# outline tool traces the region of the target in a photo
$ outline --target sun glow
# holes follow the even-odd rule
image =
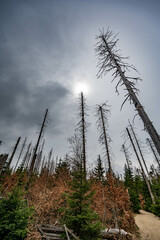
[[[77,82],[74,87],[74,90],[75,94],[79,94],[81,92],[85,93],[86,95],[89,91],[88,85],[84,82]]]

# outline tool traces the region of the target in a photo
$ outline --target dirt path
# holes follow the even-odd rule
[[[145,211],[141,210],[141,214],[136,215],[135,217],[135,221],[140,231],[141,237],[142,240],[160,240],[160,219],[153,214]]]

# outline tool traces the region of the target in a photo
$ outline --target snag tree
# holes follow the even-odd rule
[[[148,132],[159,154],[160,154],[160,137],[148,116],[139,100],[137,96],[138,90],[135,83],[138,79],[139,81],[141,79],[138,77],[127,76],[130,72],[131,70],[135,70],[137,73],[136,68],[123,61],[125,58],[120,55],[117,50],[116,47],[118,40],[114,35],[113,32],[108,29],[106,32],[107,33],[101,32],[99,36],[97,36],[98,43],[97,44],[96,50],[98,57],[99,62],[98,63],[99,68],[98,77],[99,77],[111,71],[113,72],[112,77],[113,75],[113,80],[118,78],[118,82],[116,86],[116,92],[118,92],[118,86],[120,85],[124,85],[127,92],[126,97],[122,105],[129,99],[131,103],[133,103],[136,109],[144,124],[145,128]]]
[[[98,129],[100,133],[99,139],[99,143],[104,147],[106,158],[107,156],[108,166],[108,172],[111,173],[112,171],[111,163],[110,150],[109,143],[111,140],[107,132],[108,128],[108,115],[110,112],[106,103],[105,103],[101,105],[97,105],[96,111],[97,125]]]

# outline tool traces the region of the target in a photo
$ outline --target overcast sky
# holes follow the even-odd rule
[[[115,92],[116,81],[111,84],[111,76],[107,75],[101,79],[97,79],[96,75],[98,71],[97,62],[94,49],[96,41],[95,36],[99,34],[99,29],[105,29],[109,27],[113,32],[118,33],[119,42],[117,47],[121,49],[122,55],[131,57],[127,60],[137,68],[143,81],[138,84],[140,91],[139,98],[156,128],[160,133],[159,86],[159,70],[160,56],[159,52],[160,34],[160,5],[159,1],[137,1],[77,0],[13,0],[0,0],[0,112],[0,138],[3,142],[0,148],[0,153],[11,152],[18,137],[22,137],[21,144],[26,136],[34,145],[38,136],[36,132],[39,130],[46,108],[49,108],[50,121],[47,125],[44,137],[46,141],[45,148],[46,153],[53,146],[54,155],[63,156],[70,150],[66,139],[73,135],[77,123],[76,112],[78,101],[77,85],[81,83],[86,84],[88,89],[85,95],[89,116],[87,121],[91,123],[87,135],[87,159],[91,165],[95,163],[97,157],[102,151],[98,143],[98,134],[96,128],[94,114],[94,106],[108,100],[108,104],[111,105],[111,115],[109,119],[109,133],[112,139],[111,146],[113,154],[113,163],[115,172],[122,172],[124,165],[124,156],[120,150],[123,142],[122,133],[128,123],[128,119],[132,120],[135,114],[134,107],[127,102],[121,112],[120,109],[125,93],[121,87],[119,97]],[[147,135],[143,130],[143,125],[137,116],[135,123],[137,133],[144,142]],[[151,154],[145,153],[147,163],[154,162]],[[132,162],[137,166],[137,160],[132,152]]]

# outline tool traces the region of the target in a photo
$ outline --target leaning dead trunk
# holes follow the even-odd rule
[[[159,167],[160,167],[160,163],[154,148],[153,145],[152,141],[148,138],[146,140],[148,145],[149,145],[150,148],[154,155],[155,159],[157,162]]]
[[[149,178],[150,183],[152,184],[152,181],[149,173],[148,168],[145,161],[141,148],[138,140],[132,125],[130,123],[130,127],[136,142],[138,149],[142,159],[144,165],[148,176]]]
[[[41,138],[42,134],[45,124],[48,113],[48,109],[46,109],[45,115],[43,121],[39,135],[36,145],[34,151],[33,156],[30,167],[29,172],[29,179],[32,173],[34,168],[35,162],[37,156],[37,152]]]
[[[126,128],[127,132],[133,148],[135,153],[140,166],[142,171],[143,177],[145,181],[150,195],[153,203],[155,204],[155,201],[154,196],[151,189],[149,182],[147,178],[144,170],[140,159],[137,152],[131,136],[129,131],[128,128]]]
[[[19,137],[14,148],[11,156],[7,165],[7,169],[9,169],[10,166],[16,151],[20,141],[21,137]]]
[[[143,122],[145,127],[149,134],[159,154],[160,154],[160,137],[148,116],[138,98],[137,97],[137,92],[140,91],[136,88],[134,80],[139,80],[139,77],[128,77],[126,76],[126,72],[130,73],[129,72],[128,70],[132,69],[136,70],[134,67],[124,62],[123,58],[118,54],[117,53],[117,49],[115,49],[116,44],[118,40],[118,38],[116,41],[116,38],[110,30],[109,30],[105,33],[106,34],[102,33],[96,38],[100,41],[97,43],[97,47],[96,50],[98,54],[99,59],[99,63],[98,65],[100,69],[98,75],[99,77],[106,73],[110,71],[113,71],[114,81],[115,77],[119,79],[117,84],[116,86],[116,90],[118,93],[118,89],[117,89],[119,85],[124,85],[128,93],[127,95],[126,93],[126,98],[122,105],[123,107],[123,105],[128,98],[134,105],[137,111]]]

